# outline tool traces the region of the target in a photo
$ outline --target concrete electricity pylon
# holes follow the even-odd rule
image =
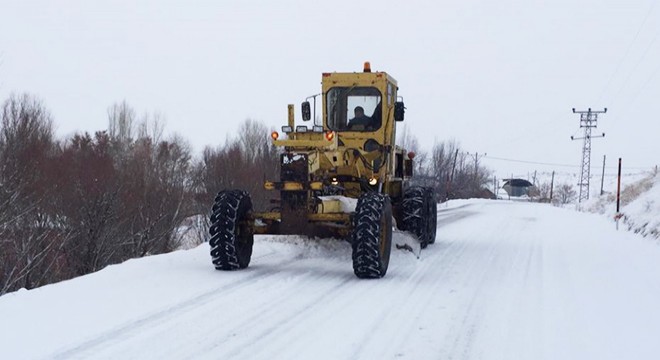
[[[601,135],[593,136],[591,134],[591,129],[597,127],[598,114],[604,113],[608,112],[606,107],[603,111],[594,111],[590,108],[586,111],[577,111],[573,107],[572,112],[575,113],[580,114],[580,127],[584,129],[584,136],[576,138],[571,135],[571,140],[577,140],[584,139],[582,156],[581,173],[579,185],[579,194],[578,203],[589,198],[590,167],[591,145],[591,139],[594,138],[605,137],[605,132]]]

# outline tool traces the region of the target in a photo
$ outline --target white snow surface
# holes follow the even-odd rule
[[[625,177],[622,178],[620,202],[621,227],[647,237],[660,239],[660,173],[654,171],[641,174],[635,178]],[[616,192],[609,192],[601,196],[591,199],[583,206],[584,210],[599,213],[604,215],[613,220],[617,214],[616,209]]]
[[[627,221],[631,230],[656,237],[660,237],[660,176],[656,174],[655,176],[647,178],[643,186],[648,186],[648,190],[629,204],[623,209],[625,218]]]
[[[355,211],[357,204],[357,199],[339,195],[335,195],[331,196],[319,196],[318,198],[324,201],[329,200],[338,200],[340,203],[342,212],[347,213],[351,213]]]
[[[386,278],[362,281],[352,274],[350,246],[337,240],[310,240],[298,237],[256,236],[251,266],[243,271],[221,272],[212,268],[207,243],[189,250],[124,262],[90,275],[29,291],[23,290],[0,297],[0,359],[488,359],[656,359],[660,357],[660,246],[631,232],[615,230],[614,223],[603,216],[535,203],[479,200],[463,200],[439,205],[437,242],[424,250],[419,260],[407,252],[394,249]]]

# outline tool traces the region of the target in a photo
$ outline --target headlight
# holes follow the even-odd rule
[[[369,180],[369,185],[374,186],[378,183],[378,181],[376,177],[371,177]]]
[[[281,130],[282,130],[283,133],[288,133],[286,134],[293,132],[293,128],[290,126],[282,126]]]

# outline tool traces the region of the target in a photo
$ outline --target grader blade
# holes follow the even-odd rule
[[[421,245],[418,239],[414,236],[407,232],[397,231],[393,235],[393,242],[397,249],[401,250],[405,250],[411,252],[418,259],[420,258],[421,250]]]

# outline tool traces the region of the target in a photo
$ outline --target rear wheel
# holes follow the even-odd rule
[[[235,270],[245,268],[249,265],[253,246],[253,233],[247,216],[252,211],[252,203],[249,195],[246,191],[238,190],[219,191],[212,208],[210,232],[211,237],[209,241],[212,262],[217,270]]]
[[[354,273],[358,278],[382,278],[386,273],[388,268],[391,250],[392,234],[392,208],[389,197],[383,194],[369,192],[362,195],[358,200],[355,216],[352,240],[353,253],[352,253]]]
[[[427,218],[426,225],[427,223],[427,244],[434,244],[436,236],[437,230],[437,202],[435,198],[435,192],[433,188],[426,188],[426,198],[428,203]]]
[[[412,187],[405,190],[402,206],[401,222],[402,224],[401,229],[409,232],[417,237],[422,248],[435,242],[437,223],[437,205],[433,188],[427,187]]]

